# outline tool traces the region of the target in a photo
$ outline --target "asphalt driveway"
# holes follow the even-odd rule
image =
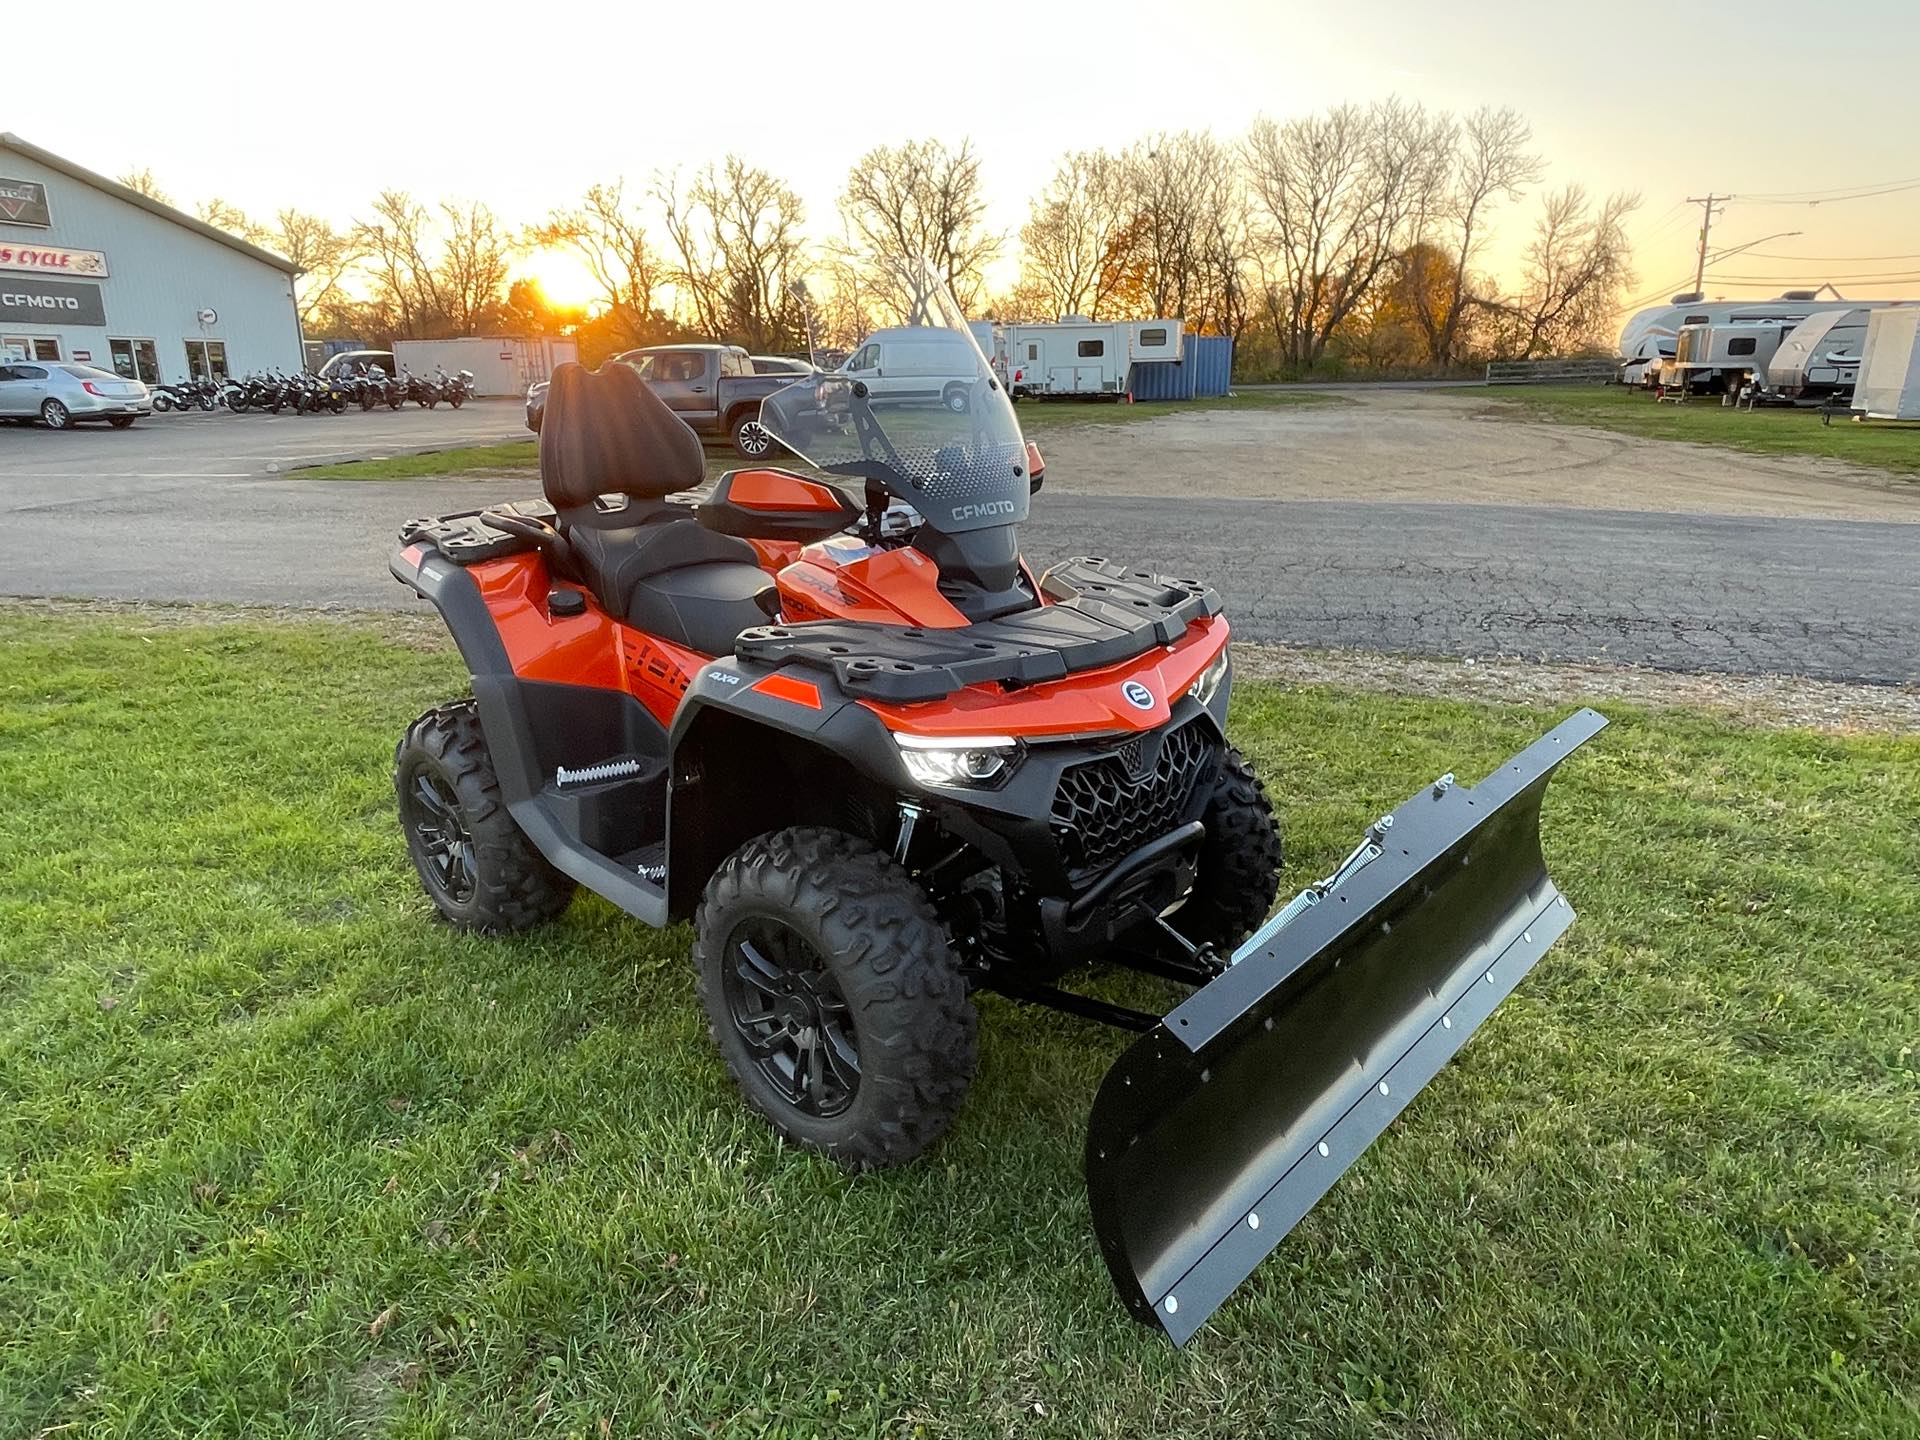
[[[1200,416],[1048,435],[1049,480],[1024,534],[1028,556],[1041,565],[1074,554],[1105,554],[1212,579],[1224,592],[1239,635],[1266,642],[1446,655],[1635,663],[1670,669],[1920,683],[1920,528],[1900,518],[1920,511],[1902,495],[1863,506],[1830,474],[1809,479],[1811,514],[1791,514],[1791,479],[1772,467],[1757,514],[1605,506],[1610,480],[1590,467],[1572,473],[1591,492],[1565,504],[1505,503],[1507,487],[1542,488],[1525,463],[1527,436],[1499,435],[1500,465],[1479,476],[1462,448],[1439,456],[1472,498],[1450,501],[1407,492],[1416,457],[1380,456],[1377,424],[1347,498],[1331,499],[1276,481],[1266,493],[1208,485],[1227,462],[1285,472],[1287,412],[1276,412],[1266,447],[1238,414],[1227,447],[1207,447]],[[154,426],[79,436],[0,431],[0,593],[364,608],[418,604],[385,573],[390,540],[404,519],[535,492],[536,479],[326,483],[265,474],[358,418],[313,417],[272,435],[248,417],[171,420],[184,426],[224,424],[247,444],[216,453],[159,450],[128,470],[117,442],[153,431],[162,447],[189,433]],[[453,417],[442,411],[365,418],[401,421],[408,436],[456,420],[463,445],[516,434],[517,409],[485,405]],[[1118,493],[1086,479],[1103,456],[1122,455],[1159,493]],[[1315,412],[1317,463],[1315,476],[1341,454],[1329,412]],[[1565,464],[1566,431],[1518,425],[1541,432],[1539,465]],[[1407,433],[1414,450],[1445,444],[1445,435]],[[1711,503],[1738,510],[1734,489]]]
[[[458,410],[442,405],[430,411],[417,406],[319,415],[201,412],[156,415],[122,431],[91,424],[56,433],[37,426],[0,425],[0,493],[11,499],[13,481],[56,493],[73,481],[91,492],[96,482],[120,480],[237,479],[285,472],[299,466],[430,449],[441,449],[533,438],[525,428],[523,407],[517,400],[472,401]]]

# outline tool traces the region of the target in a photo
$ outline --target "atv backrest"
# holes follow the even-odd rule
[[[593,523],[596,496],[617,495],[655,502],[704,482],[704,455],[698,437],[649,387],[633,367],[615,363],[594,372],[570,361],[554,368],[539,443],[541,479],[546,498],[571,522]],[[630,517],[617,523],[636,523]]]

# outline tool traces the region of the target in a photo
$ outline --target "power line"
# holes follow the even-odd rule
[[[1722,199],[1740,199],[1744,204],[1783,206],[1804,205],[1810,207],[1838,203],[1867,198],[1875,198],[1920,189],[1920,179],[1849,194],[1842,194],[1810,199],[1764,199],[1746,196],[1729,196]]]
[[[1758,258],[1817,264],[1831,264],[1872,263],[1902,260],[1920,260],[1920,252],[1890,255],[1842,257],[1820,257],[1784,254],[1754,250],[1747,253],[1754,258]]]
[[[1914,271],[1899,271],[1895,272],[1862,272],[1839,274],[1826,273],[1822,278],[1828,280],[1863,281],[1902,281],[1917,278]],[[1715,281],[1732,281],[1736,280],[1775,283],[1791,283],[1804,280],[1805,275],[1724,275],[1714,274]]]
[[[1744,192],[1736,198],[1751,202],[1808,203],[1854,191],[1877,191],[1885,187],[1920,186],[1920,176],[1908,179],[1841,186],[1825,190],[1809,190],[1785,192]]]

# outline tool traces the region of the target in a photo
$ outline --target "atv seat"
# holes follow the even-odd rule
[[[729,654],[740,631],[778,617],[775,585],[746,541],[719,534],[698,524],[690,507],[667,503],[666,497],[704,482],[705,459],[698,439],[629,366],[614,364],[592,373],[571,362],[555,368],[539,443],[543,491],[558,513],[558,527],[567,544],[563,564],[609,614],[653,636],[706,655]]]

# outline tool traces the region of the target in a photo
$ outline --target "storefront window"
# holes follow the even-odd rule
[[[228,375],[226,353],[223,341],[191,339],[184,341],[190,378],[197,380],[208,378],[225,379]]]
[[[115,338],[109,341],[113,371],[124,378],[137,380],[150,385],[161,382],[155,343],[151,340]]]
[[[58,362],[62,357],[58,339],[38,337],[0,337],[0,357],[8,357],[26,360]]]

